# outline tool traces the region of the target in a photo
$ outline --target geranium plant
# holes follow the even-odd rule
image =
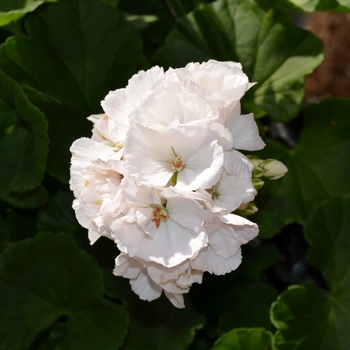
[[[350,349],[349,322],[349,205],[349,101],[345,99],[321,99],[314,103],[305,98],[304,78],[323,62],[323,43],[312,33],[293,24],[289,11],[350,11],[347,1],[174,0],[74,0],[13,2],[5,0],[0,2],[0,152],[3,163],[0,169],[0,349],[42,350],[47,349],[175,349],[316,349],[345,350]]]

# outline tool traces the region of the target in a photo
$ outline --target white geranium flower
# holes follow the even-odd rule
[[[204,217],[204,209],[195,200],[174,195],[165,197],[165,195],[160,202],[149,202],[150,195],[152,197],[151,189],[144,185],[134,186],[130,185],[131,179],[128,187],[123,189],[125,196],[129,202],[130,208],[124,216],[117,219],[113,217],[106,217],[105,221],[110,231],[111,236],[115,239],[119,249],[130,256],[147,261],[152,261],[167,267],[173,267],[198,254],[199,250],[207,244],[207,236],[203,227]],[[135,190],[134,194],[129,192]]]
[[[223,101],[227,104],[233,101],[239,101],[250,87],[254,85],[253,83],[249,83],[248,78],[243,72],[241,64],[234,62],[221,62],[214,60],[209,60],[208,62],[198,63],[190,63],[184,68],[177,71],[179,76],[190,79],[200,86],[207,90],[211,95]]]
[[[216,99],[205,99],[205,97],[187,90],[183,83],[176,74],[166,74],[161,81],[163,84],[158,83],[155,87],[154,93],[150,95],[145,99],[140,107],[136,109],[132,117],[133,121],[155,129],[161,129],[170,125],[185,124],[199,125],[205,127],[213,121],[217,119],[219,115],[218,111],[219,107],[223,107],[224,102]]]
[[[210,60],[203,63],[190,63],[185,68],[164,70],[158,66],[132,76],[125,88],[111,91],[101,103],[104,113],[88,117],[93,124],[92,138],[80,138],[71,145],[72,157],[70,187],[75,197],[73,205],[79,223],[88,230],[88,236],[92,245],[101,235],[114,240],[121,253],[116,259],[114,274],[129,279],[132,289],[141,299],[150,301],[159,297],[163,292],[174,306],[184,308],[183,294],[188,293],[193,283],[201,283],[204,271],[220,275],[236,270],[242,259],[240,247],[258,235],[257,225],[231,212],[243,208],[255,208],[253,201],[256,194],[252,176],[254,164],[238,150],[252,151],[262,149],[264,145],[252,114],[241,115],[240,100],[247,90],[252,86],[239,63]],[[272,163],[267,165],[266,172],[272,178],[278,177],[285,169]]]
[[[243,203],[247,203],[253,200],[257,192],[254,187],[250,178],[240,178],[232,174],[230,175],[225,172],[223,172],[219,181],[215,185],[210,188],[205,190],[199,188],[198,192],[200,192],[207,196],[210,196],[212,200],[212,211],[220,211],[231,212],[235,210]]]
[[[147,95],[152,93],[152,88],[157,82],[157,81],[163,77],[164,73],[163,69],[156,66],[147,71],[141,71],[130,79],[128,86],[124,89],[120,89],[110,92],[101,103],[104,111],[110,120],[109,122],[113,135],[110,141],[114,142],[117,144],[123,144],[130,125],[130,114],[133,113],[134,109],[139,106],[142,101]]]
[[[180,267],[172,268],[166,268],[160,265],[130,258],[127,254],[121,253],[116,259],[115,267],[113,272],[115,275],[124,277],[129,279],[133,291],[143,300],[151,301],[159,297],[163,291],[166,296],[176,308],[185,308],[183,294],[188,293],[190,285],[194,282],[201,283],[201,277],[203,272],[199,271],[195,271],[194,275],[194,279],[182,288],[180,282],[184,279],[185,285],[188,281],[189,270],[193,271],[190,266],[189,262],[182,263]]]
[[[213,132],[204,128],[197,126],[179,126],[169,129],[162,133],[148,128],[141,125],[136,125],[129,129],[129,135],[127,139],[124,152],[125,166],[125,171],[128,176],[134,176],[136,180],[151,186],[166,186],[175,173],[176,175],[175,187],[180,189],[189,190],[195,190],[199,188],[206,188],[210,187],[216,183],[220,177],[223,167],[224,157],[222,147],[218,145]]]

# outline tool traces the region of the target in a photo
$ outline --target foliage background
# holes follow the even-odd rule
[[[0,4],[0,152],[2,163],[0,170],[0,349],[61,350],[76,349],[185,349],[198,350],[207,349],[348,350],[350,345],[350,183],[348,176],[350,169],[350,101],[345,99],[326,99],[307,105],[304,99],[304,76],[311,73],[323,60],[322,42],[309,32],[295,26],[289,16],[289,11],[350,11],[350,0],[132,0],[61,0],[57,2],[40,0],[2,0]],[[86,120],[87,116],[101,112],[100,102],[108,91],[125,86],[129,78],[138,71],[156,65],[179,67],[191,61],[203,61],[209,59],[240,61],[250,80],[259,83],[242,99],[243,112],[254,112],[267,146],[258,156],[282,160],[290,170],[283,179],[267,182],[257,196],[258,213],[250,218],[259,224],[261,236],[243,248],[243,264],[233,273],[223,276],[205,275],[202,285],[193,285],[186,299],[186,309],[177,311],[164,297],[150,303],[141,301],[132,292],[127,280],[113,276],[111,272],[118,252],[113,242],[102,238],[93,246],[89,245],[86,232],[77,224],[71,205],[73,198],[68,186],[71,143],[77,138],[91,136],[91,124]]]

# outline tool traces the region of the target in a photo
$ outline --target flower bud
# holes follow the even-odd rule
[[[257,178],[253,177],[252,179],[252,183],[255,189],[258,190],[264,185],[264,181],[259,178]]]
[[[264,167],[263,165],[264,171],[264,177],[274,180],[278,179],[285,175],[285,174],[288,170],[288,168],[281,162],[277,160],[273,159],[268,159],[264,161]]]
[[[239,208],[235,211],[235,214],[245,217],[255,214],[258,210],[258,209],[254,202],[250,201],[252,202],[246,203],[242,203]]]

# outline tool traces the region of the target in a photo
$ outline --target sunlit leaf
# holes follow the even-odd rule
[[[350,0],[337,0],[339,1],[333,0],[280,0],[280,4],[285,10],[292,11],[303,11],[307,12],[320,11],[348,11],[350,7]]]
[[[11,22],[16,20],[20,18],[25,15],[25,14],[34,10],[39,6],[47,0],[16,0],[18,1],[10,0],[1,0],[0,5],[0,26],[4,26]]]
[[[242,63],[244,70],[249,77],[251,81],[259,83],[246,95],[245,106],[251,110],[254,105],[267,112],[270,116],[279,121],[287,121],[296,116],[300,109],[303,99],[304,88],[303,77],[311,71],[322,62],[322,43],[310,33],[295,26],[284,11],[279,11],[267,5],[268,1],[240,0],[220,0],[208,5],[203,5],[198,9],[178,21],[173,31],[169,36],[164,46],[159,49],[156,56],[163,64],[175,67],[180,67],[191,61],[203,61],[213,58],[224,61],[237,61]]]
[[[272,342],[273,338],[272,333],[260,328],[255,328],[247,329],[244,328],[240,329],[234,329],[230,332],[226,333],[219,338],[212,349],[213,350],[220,350],[247,349],[272,350]]]

